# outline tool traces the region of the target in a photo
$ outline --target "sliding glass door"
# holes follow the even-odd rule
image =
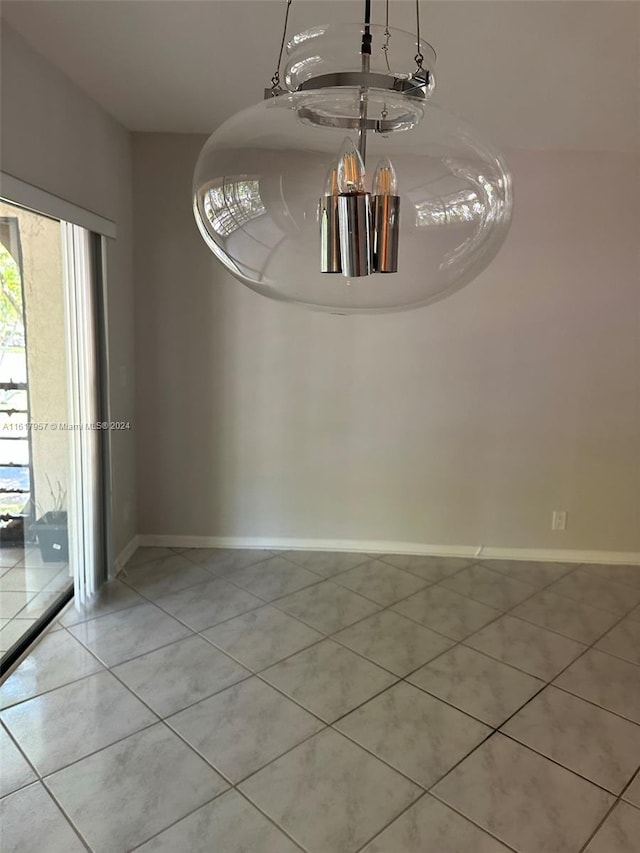
[[[102,301],[103,239],[82,227],[0,200],[0,651],[4,670],[45,621],[75,593],[82,602],[107,578],[108,540],[106,494],[108,467],[105,397],[101,392],[103,357],[101,331],[104,305]]]

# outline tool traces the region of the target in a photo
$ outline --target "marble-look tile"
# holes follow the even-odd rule
[[[17,615],[34,596],[37,593],[22,591],[14,591],[12,592],[3,592],[0,596],[0,618],[10,619]]]
[[[277,600],[277,607],[305,622],[312,627],[326,634],[331,634],[381,609],[378,605],[330,581],[326,581]]]
[[[235,791],[228,791],[136,849],[136,853],[208,853],[275,853],[300,853],[300,848],[289,839],[243,797]]]
[[[0,707],[3,708],[102,670],[102,664],[92,655],[73,637],[68,634],[65,629],[47,635],[38,643],[16,669],[0,686]]]
[[[47,784],[58,801],[87,841],[95,853],[121,853],[136,846],[205,803],[228,787],[224,780],[191,749],[163,724],[158,723],[47,777]]]
[[[16,567],[42,568],[53,567],[58,567],[60,569],[67,565],[64,560],[56,561],[43,560],[39,546],[34,548],[30,548],[25,554],[23,558],[16,563]]]
[[[617,625],[596,643],[596,648],[636,664],[640,665],[640,622],[627,617]]]
[[[597,576],[581,570],[577,570],[558,581],[549,587],[549,591],[595,607],[621,615],[625,614],[640,601],[640,588],[635,589]]]
[[[122,579],[130,586],[146,597],[155,601],[162,596],[170,594],[211,580],[210,573],[178,554],[171,555],[131,569]]]
[[[73,577],[70,573],[69,567],[65,567],[59,571],[53,579],[44,587],[43,591],[44,593],[51,592],[55,592],[59,593],[68,587],[73,587]]]
[[[429,788],[492,732],[490,728],[409,684],[402,682],[395,685],[342,719],[335,724],[336,728],[423,787]]]
[[[332,641],[327,640],[298,653],[263,671],[260,676],[325,721],[332,722],[393,683],[396,679],[385,671]]]
[[[383,561],[420,577],[431,583],[435,583],[442,580],[471,565],[471,561],[467,559],[452,557],[405,555],[386,554],[380,557]]]
[[[273,553],[264,549],[226,549],[204,548],[191,548],[182,552],[182,556],[186,558],[217,576],[221,577],[255,564],[271,557]]]
[[[586,646],[532,624],[507,615],[482,629],[465,641],[466,645],[542,679],[551,680],[565,667],[585,650]]]
[[[568,564],[553,562],[523,561],[517,560],[482,560],[480,564],[500,573],[538,587],[544,587],[563,577],[577,568],[577,564]]]
[[[363,553],[310,551],[292,550],[283,552],[282,556],[296,564],[311,571],[320,576],[327,578],[352,568],[368,560],[367,554]]]
[[[5,796],[37,780],[36,774],[5,729],[0,725],[0,798]]]
[[[640,808],[640,771],[638,771],[637,775],[623,794],[623,798],[637,807]]]
[[[590,649],[555,680],[556,686],[640,724],[640,668],[632,664],[594,649]]]
[[[582,643],[591,644],[619,619],[618,615],[555,594],[545,589],[513,609],[510,614],[556,632]]]
[[[640,565],[629,565],[583,564],[580,570],[604,579],[631,586],[636,588],[640,588]]]
[[[86,848],[42,784],[37,783],[13,793],[0,801],[0,848],[7,853],[74,853],[86,853]]]
[[[109,672],[103,671],[24,702],[2,712],[1,718],[28,758],[43,777],[76,760],[105,747],[126,736],[157,722],[157,717],[149,710]]]
[[[413,594],[426,585],[426,581],[412,574],[396,568],[378,560],[370,560],[333,578],[334,582],[384,606],[393,604]]]
[[[149,603],[108,614],[70,627],[68,631],[78,639],[109,667],[191,635],[190,630],[154,605]]]
[[[617,795],[629,781],[640,764],[640,727],[592,704],[550,685],[517,713],[501,730],[506,734]]]
[[[171,548],[148,546],[138,547],[126,563],[125,568],[127,571],[134,568],[156,560],[168,558],[177,552]]]
[[[452,639],[461,640],[468,636],[500,615],[500,611],[460,595],[441,586],[432,586],[395,605],[392,609]]]
[[[313,584],[319,583],[320,579],[317,575],[300,567],[281,557],[276,556],[255,565],[236,571],[228,579],[237,585],[266,601],[271,601]]]
[[[640,845],[640,811],[625,803],[619,802],[586,848],[584,853],[637,853]]]
[[[338,733],[327,728],[259,772],[241,785],[240,789],[309,853],[354,853],[420,795],[420,789]]]
[[[249,675],[248,671],[200,637],[192,636],[163,647],[113,668],[113,673],[161,717],[166,717],[241,680]]]
[[[244,665],[257,672],[322,639],[323,635],[292,617],[268,605],[233,618],[204,632],[203,636]]]
[[[71,626],[90,619],[140,604],[146,603],[145,599],[129,586],[116,579],[114,579],[103,586],[96,595],[84,604],[72,602],[70,606],[60,618],[60,623],[65,626]]]
[[[236,783],[325,727],[321,722],[259,679],[253,677],[198,703],[168,719],[168,724],[226,777]]]
[[[520,853],[566,853],[579,851],[614,801],[613,797],[597,787],[523,746],[496,733],[434,787],[433,793],[465,816]]]
[[[34,618],[30,619],[14,618],[10,620],[7,620],[0,630],[0,653],[3,653],[12,647],[27,631],[37,620]]]
[[[221,622],[263,605],[264,601],[247,592],[219,578],[166,596],[157,600],[158,605],[194,630],[201,631]]]
[[[420,799],[369,844],[363,849],[362,853],[425,853],[429,851],[433,853],[510,853],[506,847],[436,799],[427,794]]]
[[[37,619],[45,613],[53,604],[59,600],[61,591],[49,592],[45,590],[37,593],[31,598],[17,615],[20,618],[28,618]],[[72,580],[69,579],[67,586],[72,586]]]
[[[15,547],[17,548],[4,548],[0,549],[0,570],[11,568],[24,558],[26,554],[25,549]]]
[[[407,678],[411,683],[481,720],[491,726],[498,727],[513,713],[524,704],[544,685],[543,681],[528,675],[465,646],[459,645],[424,666]]]
[[[453,645],[453,641],[426,628],[411,620],[389,610],[385,610],[372,615],[334,635],[333,639],[348,647],[377,664],[402,677],[438,655]]]
[[[441,582],[441,586],[500,610],[507,610],[535,593],[536,587],[502,574],[480,565],[474,565]]]
[[[23,591],[40,592],[59,574],[61,570],[59,565],[54,566],[33,568],[25,567],[19,567],[13,568],[3,574],[0,580],[0,593],[19,591]]]

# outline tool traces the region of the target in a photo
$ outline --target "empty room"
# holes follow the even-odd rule
[[[623,0],[1,0],[0,13],[0,850],[8,853],[640,853],[640,3]]]

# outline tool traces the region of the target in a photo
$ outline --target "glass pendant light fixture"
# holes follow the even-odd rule
[[[209,139],[200,154],[194,176],[193,207],[197,224],[207,245],[233,276],[260,294],[334,313],[374,313],[418,307],[446,296],[472,280],[490,263],[504,241],[511,217],[512,195],[510,175],[500,154],[463,120],[433,103],[435,52],[420,36],[419,0],[416,4],[416,34],[390,28],[388,0],[384,25],[371,22],[371,0],[365,0],[364,24],[316,26],[289,39],[283,77],[281,71],[291,0],[286,0],[284,32],[276,69],[264,101],[231,117]]]

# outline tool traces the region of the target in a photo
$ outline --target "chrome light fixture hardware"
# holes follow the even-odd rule
[[[205,243],[233,277],[262,295],[333,313],[367,313],[395,311],[421,306],[442,298],[473,280],[496,256],[509,230],[513,198],[510,174],[499,152],[466,122],[432,102],[436,51],[420,37],[420,5],[416,0],[416,26],[413,34],[389,27],[389,0],[383,22],[371,22],[371,0],[366,0],[363,24],[319,25],[289,37],[287,32],[292,0],[285,0],[285,21],[275,70],[263,101],[234,115],[215,131],[202,150],[194,173],[193,206],[195,219]]]
[[[337,170],[337,162],[330,169],[325,186],[325,194],[320,200],[319,213],[321,233],[320,243],[321,247],[321,273],[342,273],[341,259],[340,236],[338,213],[338,202],[339,196]]]

